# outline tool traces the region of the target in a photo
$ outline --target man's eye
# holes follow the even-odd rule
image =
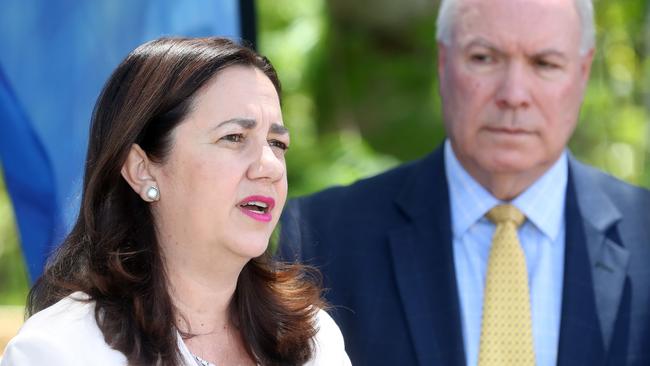
[[[244,137],[244,135],[242,134],[230,134],[221,138],[221,140],[224,140],[230,142],[238,143],[243,141]]]
[[[269,140],[269,145],[272,147],[276,147],[280,149],[285,151],[288,150],[289,146],[283,142],[282,142],[278,140]]]
[[[490,63],[494,62],[494,58],[490,55],[486,54],[479,53],[470,55],[470,60],[473,62],[487,64],[485,63]]]
[[[539,69],[551,70],[559,68],[559,65],[555,63],[539,59],[541,60],[536,60],[534,63],[536,67],[541,68]]]

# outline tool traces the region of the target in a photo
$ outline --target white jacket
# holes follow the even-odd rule
[[[87,298],[86,294],[79,292],[72,294],[29,318],[21,328],[18,334],[8,343],[1,361],[0,366],[30,366],[34,365],[63,366],[124,366],[128,365],[126,358],[122,353],[111,348],[105,343],[103,335],[97,325],[94,314],[95,306],[94,302],[79,301]],[[319,330],[315,338],[316,346],[314,356],[305,366],[347,366],[351,364],[345,351],[342,334],[332,318],[325,311],[320,310],[317,315],[317,325]],[[194,359],[179,335],[178,344],[186,366],[196,366]]]

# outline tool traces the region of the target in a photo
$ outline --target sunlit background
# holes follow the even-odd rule
[[[397,164],[426,154],[443,139],[440,104],[437,93],[435,35],[436,2],[428,0],[257,0],[258,51],[269,57],[276,67],[283,85],[283,107],[285,124],[291,129],[292,145],[288,157],[290,195],[306,194],[334,184],[347,184],[359,178],[377,173]],[[595,0],[598,36],[596,56],[579,126],[570,145],[572,151],[581,160],[599,167],[622,179],[650,188],[650,4],[647,0]],[[0,320],[0,351],[7,338],[14,334],[21,321],[28,282],[11,204],[0,179]]]

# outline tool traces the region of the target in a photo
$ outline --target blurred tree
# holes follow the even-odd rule
[[[314,67],[311,89],[317,101],[316,120],[320,131],[327,132],[337,129],[359,130],[362,136],[375,150],[405,160],[426,154],[443,136],[436,96],[435,10],[437,6],[437,1],[407,0],[397,2],[389,0],[361,0],[357,1],[329,0],[328,5],[328,27],[323,39],[323,51]]]
[[[649,92],[647,40],[643,36],[648,26],[646,22],[649,6],[646,1],[638,0],[615,1],[611,0],[596,1],[596,20],[598,27],[597,48],[590,82],[581,115],[581,122],[570,146],[578,157],[632,183],[650,186],[649,133],[649,110],[644,100]]]
[[[277,70],[283,85],[283,111],[285,123],[291,131],[292,141],[287,160],[291,195],[303,194],[332,185],[349,183],[361,177],[380,172],[397,163],[396,158],[376,152],[362,137],[358,129],[353,124],[346,128],[321,128],[317,124],[321,111],[325,108],[338,108],[336,102],[321,101],[317,95],[322,95],[321,90],[330,87],[341,87],[336,84],[318,83],[319,78],[331,76],[322,72],[323,57],[330,52],[325,41],[330,28],[324,0],[305,0],[298,2],[290,0],[256,1],[259,18],[259,47],[261,52],[270,58]],[[341,83],[346,79],[338,78]]]

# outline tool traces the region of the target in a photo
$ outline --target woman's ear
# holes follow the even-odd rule
[[[158,201],[160,197],[159,189],[154,176],[152,174],[152,163],[149,159],[145,151],[137,144],[132,144],[126,160],[123,165],[121,170],[121,174],[126,181],[131,187],[144,201],[151,202]]]

